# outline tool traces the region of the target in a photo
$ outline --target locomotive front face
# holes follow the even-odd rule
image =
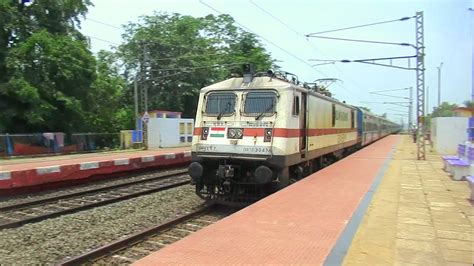
[[[240,158],[245,159],[251,157],[257,159],[263,159],[267,156],[271,155],[271,144],[277,101],[277,95],[275,91],[254,90],[252,91],[244,91],[222,92],[218,91],[210,92],[205,95],[205,99],[200,126],[196,128],[195,134],[197,139],[193,143],[193,150],[198,156],[205,157],[215,157]]]
[[[271,89],[237,89],[233,90],[226,89],[222,90],[211,90],[202,93],[199,102],[199,106],[193,139],[192,150],[193,161],[189,168],[189,172],[196,186],[196,193],[205,199],[221,199],[228,202],[230,197],[241,196],[245,194],[255,194],[255,189],[270,183],[275,179],[274,171],[265,163],[268,158],[272,156],[272,148],[273,136],[278,104],[278,91]]]

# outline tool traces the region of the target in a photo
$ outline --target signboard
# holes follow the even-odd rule
[[[145,112],[142,117],[142,121],[146,124],[150,121],[149,120],[150,117],[148,112]]]

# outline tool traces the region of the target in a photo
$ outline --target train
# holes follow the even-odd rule
[[[197,195],[206,200],[228,205],[248,204],[291,184],[347,155],[371,143],[400,130],[400,125],[373,114],[363,108],[341,102],[318,91],[316,86],[312,87],[301,83],[286,73],[269,71],[261,73],[246,73],[240,77],[234,77],[205,87],[200,90],[191,150],[192,160],[188,169]]]

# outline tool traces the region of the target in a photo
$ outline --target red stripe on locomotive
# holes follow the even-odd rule
[[[325,128],[321,129],[308,129],[307,135],[310,137],[313,136],[319,136],[337,134],[356,132],[356,129],[350,128]],[[303,129],[297,129],[277,128],[273,128],[273,137],[280,137],[287,138],[302,137],[304,134]],[[247,137],[263,137],[265,129],[263,128],[244,128],[243,135]],[[202,128],[194,128],[194,136],[200,136],[202,132]],[[215,130],[215,128],[212,128],[213,131],[225,131],[225,128],[217,128],[220,130]]]

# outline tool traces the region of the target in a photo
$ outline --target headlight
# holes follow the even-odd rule
[[[272,138],[272,128],[265,128],[264,133],[264,142],[270,142]]]
[[[207,127],[203,127],[202,130],[201,139],[203,140],[207,140],[207,139],[209,132],[209,128]]]
[[[227,138],[232,139],[242,139],[243,135],[243,129],[241,128],[229,128],[228,131]]]

